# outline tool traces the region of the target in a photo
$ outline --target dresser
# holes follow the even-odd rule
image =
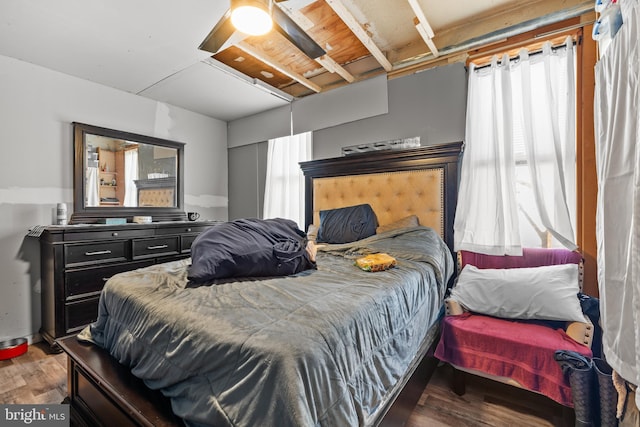
[[[41,275],[41,297],[42,325],[40,333],[53,349],[57,349],[56,339],[79,332],[84,327],[97,319],[99,297],[105,282],[115,274],[160,263],[189,257],[191,245],[197,235],[219,222],[191,222],[173,221],[147,224],[50,226],[45,228],[40,237]]]

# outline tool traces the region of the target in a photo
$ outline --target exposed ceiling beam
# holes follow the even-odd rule
[[[415,15],[414,24],[416,29],[423,39],[435,57],[439,57],[439,52],[434,42],[433,41],[434,33],[430,25],[422,8],[417,0],[408,0],[408,4],[409,3]]]
[[[325,54],[324,56],[314,59],[331,73],[336,73],[346,80],[347,82],[352,83],[356,78],[343,67],[329,56]]]
[[[526,2],[517,6],[479,17],[471,22],[453,26],[439,32],[435,38],[441,48],[445,46],[455,46],[463,44],[471,40],[502,32],[504,29],[521,27],[520,32],[529,31],[525,24],[535,22],[537,26],[549,24],[551,20],[555,22],[588,12],[593,10],[593,2],[582,0],[548,1],[542,0]]]
[[[545,15],[538,16],[526,21],[479,36],[462,42],[456,45],[446,46],[440,49],[440,58],[434,58],[430,55],[423,54],[407,60],[394,62],[394,71],[389,74],[389,78],[394,78],[421,70],[436,65],[455,62],[464,62],[469,57],[469,53],[476,49],[505,42],[510,37],[516,37],[520,34],[534,31],[539,28],[558,24],[571,19],[586,24],[593,23],[596,15],[594,11],[592,3],[581,0],[575,0],[579,3],[574,6]],[[437,40],[442,40],[439,32]],[[571,23],[568,28],[575,28]],[[442,32],[448,34],[449,30]]]
[[[409,3],[418,21],[422,23],[429,39],[434,37],[434,33],[430,25],[422,8],[417,0],[408,0],[408,4]]]
[[[278,2],[273,4],[278,7],[292,19],[299,26],[304,30],[307,31],[314,26],[314,23],[310,20],[298,9],[294,9],[288,5],[288,2]]]
[[[326,0],[326,2],[335,12],[376,59],[386,71],[391,71],[393,67],[382,51],[378,47],[347,8],[344,5],[340,0]]]
[[[355,77],[345,69],[341,65],[331,58],[329,54],[326,54],[320,57],[314,59],[329,72],[338,74],[348,82],[351,83],[355,81]],[[276,7],[278,7],[294,21],[299,26],[304,30],[307,31],[315,25],[299,10],[294,10],[284,5],[287,3],[275,3]]]
[[[558,16],[557,21],[589,11],[593,11],[593,1],[585,0],[565,0],[559,1],[537,0],[531,0],[526,2],[519,2],[514,5],[510,4],[473,17],[474,19],[440,29],[433,37],[433,41],[438,47],[441,56],[447,55],[451,47],[463,45],[472,40],[481,38],[488,34],[498,33],[507,28],[516,27],[522,23],[550,16]],[[425,58],[425,51],[423,42],[409,44],[405,47],[387,51],[388,58],[394,65],[394,71],[398,68],[403,68],[401,64],[423,60],[429,61],[433,59],[430,51]]]
[[[421,36],[423,40],[427,45],[431,51],[434,57],[439,57],[439,52],[435,44],[432,39],[429,35],[428,31],[428,27],[424,26],[422,22],[419,22],[418,18],[415,18],[414,23],[416,29]]]
[[[321,87],[303,76],[279,63],[261,52],[260,52],[246,42],[236,43],[236,47],[249,54],[270,66],[317,93],[322,91]]]

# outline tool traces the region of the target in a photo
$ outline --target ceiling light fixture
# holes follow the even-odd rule
[[[254,36],[259,36],[267,33],[273,28],[273,21],[271,16],[272,0],[232,0],[231,5],[231,21],[236,29],[244,33]]]

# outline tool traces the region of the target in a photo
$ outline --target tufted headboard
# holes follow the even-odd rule
[[[378,219],[379,225],[385,225],[410,215],[417,215],[421,225],[429,226],[438,231],[450,248],[453,249],[453,221],[457,199],[458,169],[462,143],[452,143],[422,147],[417,149],[380,151],[300,163],[305,176],[306,227],[312,223],[319,225],[319,211],[366,203],[371,205]]]
[[[175,206],[175,189],[173,188],[143,189],[138,190],[138,206],[143,207],[171,207]]]
[[[371,205],[376,215],[379,225],[386,225],[410,215],[416,215],[419,219],[420,224],[432,227],[443,237],[444,233],[444,217],[443,213],[444,199],[444,168],[434,168],[408,171],[388,172],[334,177],[316,178],[313,182],[313,223],[319,226],[319,211],[324,210],[367,203]]]

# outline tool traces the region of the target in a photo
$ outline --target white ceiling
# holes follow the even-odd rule
[[[285,105],[285,101],[270,94],[243,79],[216,68],[209,54],[197,48],[228,7],[227,0],[0,0],[0,55],[11,57],[84,79],[174,105],[215,118],[226,121]]]

